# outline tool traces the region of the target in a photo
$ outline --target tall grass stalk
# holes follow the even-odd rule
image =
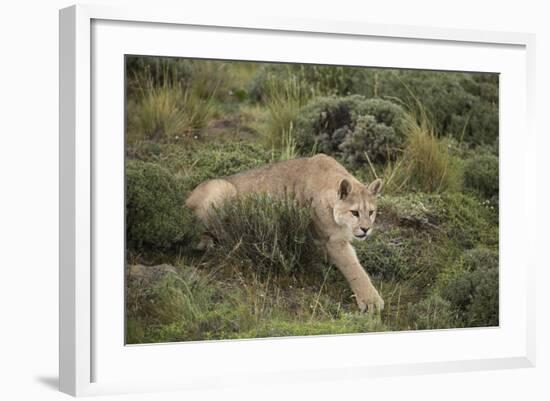
[[[448,143],[445,139],[439,138],[424,109],[419,105],[416,112],[410,112],[405,115],[403,124],[406,140],[401,157],[394,163],[390,163],[386,166],[384,174],[386,183],[386,189],[390,192],[397,193],[403,190],[415,190],[430,193],[440,193],[446,191],[454,192],[461,189],[463,173],[461,165],[457,162],[449,152]]]
[[[192,74],[190,82],[187,86],[188,88],[192,89],[193,95],[201,99],[210,100],[219,96],[223,99],[229,91],[230,83],[232,79],[230,75],[228,64],[216,61],[194,60],[190,60],[190,64],[192,68]]]
[[[297,157],[299,153],[297,149],[296,141],[293,132],[293,126],[292,121],[288,130],[283,130],[281,138],[281,144],[278,152],[275,148],[272,148],[273,159],[281,161],[289,160],[293,159]]]
[[[266,105],[269,112],[269,117],[267,129],[265,136],[268,147],[275,149],[279,149],[289,145],[291,141],[288,139],[292,137],[292,130],[301,108],[310,100],[312,96],[311,92],[307,90],[295,76],[291,76],[281,82],[272,77],[267,82],[267,89],[268,96],[266,101]]]

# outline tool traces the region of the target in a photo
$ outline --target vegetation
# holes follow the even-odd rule
[[[269,196],[248,196],[227,204],[214,212],[207,223],[209,232],[216,240],[216,251],[226,259],[232,259],[232,263],[249,267],[258,273],[275,274],[288,274],[309,269],[322,261],[322,256],[314,245],[311,237],[312,211],[309,207],[299,207],[290,195],[282,199],[274,199]]]
[[[481,196],[485,198],[498,201],[499,187],[499,157],[487,149],[479,148],[468,157],[465,162],[464,173],[464,184],[466,188],[475,191]]]
[[[414,70],[402,70],[350,67],[310,66],[298,65],[266,64],[258,68],[250,86],[251,96],[261,100],[265,97],[266,83],[269,79],[283,79],[287,77],[296,77],[311,91],[321,96],[345,96],[357,94],[370,98],[379,98],[388,99],[400,105],[421,102],[425,107],[429,117],[434,122],[437,132],[466,142],[471,146],[484,145],[496,145],[498,138],[498,74],[445,72]]]
[[[329,334],[487,326],[499,325],[498,250],[498,76],[490,74],[452,73],[350,67],[267,64],[127,56],[126,193],[126,341],[138,343]],[[378,176],[384,180],[384,192],[380,199],[374,234],[368,240],[354,244],[360,260],[384,298],[386,307],[379,316],[359,313],[347,282],[311,241],[312,210],[296,204],[291,195],[282,199],[265,196],[248,196],[218,207],[208,221],[208,233],[215,238],[215,245],[203,252],[196,249],[203,227],[183,205],[187,194],[206,179],[230,175],[276,161],[307,156],[323,151],[343,163],[354,176],[366,182]]]
[[[462,188],[463,175],[462,164],[458,158],[454,157],[451,153],[452,142],[445,138],[440,139],[424,113],[419,120],[411,113],[405,115],[404,122],[405,142],[402,148],[402,152],[395,163],[387,163],[385,175],[389,177],[386,190],[390,192],[401,192],[420,191],[428,193],[455,192]]]
[[[173,176],[163,168],[156,164],[137,161],[129,161],[126,165],[126,236],[127,244],[130,249],[137,249],[144,248],[161,250],[172,249],[179,244],[187,243],[193,235],[196,225],[189,211],[183,209],[184,198],[181,187]]]
[[[403,110],[400,106],[385,100],[377,99],[370,99],[357,95],[342,97],[321,97],[316,99],[303,109],[296,124],[296,134],[298,147],[303,152],[308,152],[314,149],[321,152],[339,157],[357,166],[363,164],[366,160],[365,154],[375,161],[383,162],[395,155],[404,140],[402,125],[404,114]]]

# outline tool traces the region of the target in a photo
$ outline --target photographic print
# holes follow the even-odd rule
[[[499,326],[499,75],[490,73],[437,71],[345,66],[194,59],[126,55],[125,60],[125,218],[126,253],[125,280],[126,344],[259,338]]]

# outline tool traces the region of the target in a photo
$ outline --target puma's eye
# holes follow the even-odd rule
[[[371,217],[374,213],[375,211],[374,210],[370,210],[369,213],[369,217]]]
[[[359,217],[359,212],[356,210],[351,210],[352,215],[356,217]]]

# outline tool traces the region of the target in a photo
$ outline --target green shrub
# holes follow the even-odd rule
[[[377,233],[366,241],[360,242],[354,244],[358,258],[365,269],[373,278],[386,281],[400,280],[406,277],[409,265],[407,261],[405,253],[409,250],[405,248],[403,243],[398,244],[391,241],[392,237],[399,233],[389,233],[385,235]]]
[[[476,248],[467,251],[464,253],[461,262],[463,268],[469,271],[474,271],[487,268],[494,268],[498,269],[499,261],[499,256],[498,251],[486,248]]]
[[[405,195],[394,196],[386,195],[380,199],[378,207],[378,216],[375,225],[375,235],[364,244],[356,245],[357,253],[368,272],[379,272],[373,276],[382,279],[385,283],[398,281],[413,289],[419,295],[424,296],[440,272],[460,254],[460,245],[448,236],[450,230],[447,224],[449,213],[445,200],[441,195],[418,193],[410,193]],[[364,257],[361,248],[371,247],[374,254],[369,257]],[[419,301],[416,298],[410,301]]]
[[[407,313],[411,328],[415,330],[432,329],[438,329],[453,328],[457,327],[455,315],[450,302],[437,295],[433,295],[417,303],[409,305]]]
[[[489,152],[481,149],[472,151],[472,155],[465,160],[464,175],[464,184],[466,188],[475,191],[487,199],[498,199],[499,189],[499,157]]]
[[[471,280],[474,283],[472,300],[467,310],[466,323],[468,327],[481,326],[499,326],[499,281],[498,268],[486,268],[473,271]]]
[[[395,154],[404,139],[401,125],[403,116],[403,111],[401,107],[388,101],[377,99],[369,99],[355,95],[346,97],[325,97],[316,99],[303,108],[301,114],[296,123],[296,138],[298,147],[305,153],[309,152],[313,149],[328,154],[341,156],[353,163],[360,164],[366,161],[365,153],[374,161],[384,161]]]
[[[477,248],[465,252],[459,260],[448,271],[444,272],[438,277],[437,286],[438,293],[450,303],[457,314],[460,324],[465,327],[482,326],[497,326],[499,322],[498,316],[499,310],[499,286],[498,263],[498,252],[484,248]]]
[[[456,247],[463,250],[475,248],[479,243],[491,248],[498,247],[498,212],[471,194],[453,193],[436,194],[410,193],[397,196],[383,196],[379,203],[379,210],[384,214],[377,217],[377,223],[383,219],[389,224],[411,228],[419,232],[427,229],[434,230],[447,238]]]
[[[378,210],[378,216],[376,222],[384,220],[390,224],[396,226],[410,227],[416,230],[428,229],[434,227],[439,228],[446,218],[446,205],[441,195],[421,193],[410,193],[401,195],[386,195],[380,198]]]
[[[129,160],[126,164],[126,236],[127,246],[132,249],[138,249],[143,247],[156,250],[171,249],[178,245],[185,244],[192,237],[196,224],[188,211],[183,208],[184,198],[182,190],[176,179],[166,170],[156,164]]]
[[[384,162],[388,157],[388,155],[395,155],[401,144],[402,139],[396,132],[394,128],[385,124],[377,122],[375,117],[371,115],[366,115],[358,118],[354,130],[347,135],[339,147],[343,154],[346,161],[353,165],[359,165],[363,164],[367,161],[366,154],[374,162]]]
[[[320,262],[321,258],[316,247],[311,239],[312,208],[298,206],[290,195],[283,198],[274,198],[268,195],[250,195],[226,203],[211,216],[207,222],[208,230],[216,240],[216,251],[221,253],[224,258],[231,258],[235,263],[248,265],[258,273],[282,273],[286,274],[305,269]]]
[[[378,95],[382,97],[398,98],[406,104],[414,104],[418,101],[424,105],[430,117],[435,124],[435,129],[443,135],[449,135],[472,146],[483,144],[491,145],[498,141],[498,105],[499,101],[498,92],[498,74],[476,73],[442,72],[414,70],[379,70]]]
[[[446,205],[445,227],[448,236],[455,244],[463,249],[470,249],[475,247],[479,244],[484,244],[490,247],[498,246],[499,237],[498,228],[498,211],[491,206],[474,197],[464,194],[457,193],[453,194],[444,194],[442,198]]]

